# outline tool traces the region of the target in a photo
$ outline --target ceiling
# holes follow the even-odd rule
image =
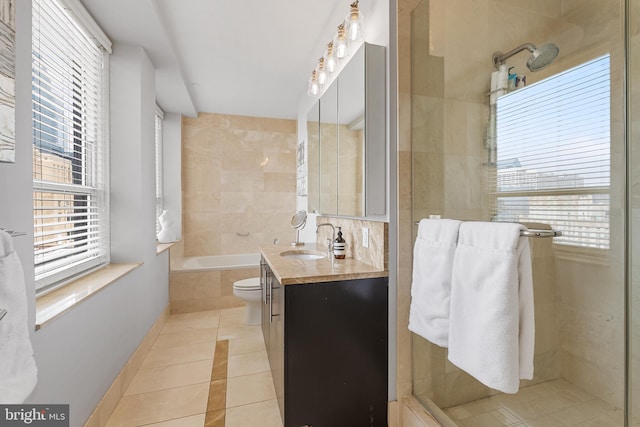
[[[302,99],[306,92],[307,79],[332,37],[338,24],[343,20],[349,10],[350,0],[243,0],[82,0],[83,4],[113,42],[115,52],[119,43],[143,46],[156,69],[156,84],[157,102],[164,111],[193,116],[200,112],[295,119]],[[360,3],[360,8],[367,17],[367,3],[374,4],[374,0]]]

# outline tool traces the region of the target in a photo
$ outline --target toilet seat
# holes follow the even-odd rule
[[[241,280],[234,282],[233,287],[234,289],[246,291],[261,290],[260,283],[260,277],[255,277]]]

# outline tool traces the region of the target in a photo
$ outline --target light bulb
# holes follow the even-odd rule
[[[330,41],[327,46],[327,50],[324,57],[325,67],[326,71],[330,73],[336,72],[335,71],[337,67],[337,62],[334,53],[333,41]]]
[[[328,78],[328,74],[325,67],[324,57],[323,57],[319,59],[317,70],[317,77],[318,83],[322,86],[326,83]]]
[[[350,5],[350,11],[345,20],[345,26],[347,34],[349,40],[353,42],[362,40],[364,37],[364,17],[360,11],[359,12],[358,1],[356,1]]]
[[[345,28],[344,24],[340,24],[334,40],[334,51],[336,59],[343,59],[347,57],[349,53],[348,50],[348,42]]]
[[[321,87],[321,85],[319,84],[316,70],[313,70],[311,78],[309,79],[308,90],[308,95],[315,97],[319,96]]]

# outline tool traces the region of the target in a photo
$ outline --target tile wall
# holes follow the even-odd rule
[[[346,257],[355,259],[378,268],[388,270],[388,223],[379,221],[373,221],[362,219],[358,219],[324,216],[319,216],[316,220],[316,224],[331,223],[336,227],[340,226],[346,243]],[[317,243],[324,245],[332,238],[332,230],[328,227],[322,227],[317,236]],[[363,228],[367,228],[369,233],[369,247],[364,247],[362,243],[362,238]]]
[[[295,120],[286,120],[202,113],[196,118],[183,118],[182,153],[183,240],[171,250],[171,265],[179,264],[182,257],[257,253],[259,244],[270,243],[275,239],[287,241],[295,239],[295,233],[289,225],[296,208],[296,154],[297,126]],[[258,268],[200,272],[186,272],[170,271],[170,300],[172,314],[241,306],[243,302],[233,295],[232,285],[235,280],[258,276]]]
[[[294,238],[295,234],[289,225],[290,218],[295,213],[296,201],[296,121],[202,113],[196,118],[183,118],[182,150],[183,214],[184,227],[183,236],[185,257],[207,255],[255,253],[259,244],[271,242],[276,238],[287,240]]]

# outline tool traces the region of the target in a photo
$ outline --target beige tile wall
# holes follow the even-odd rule
[[[170,271],[170,300],[171,314],[213,310],[243,306],[244,302],[233,295],[233,283],[239,280],[259,276],[259,268],[238,269],[213,271],[193,272]]]
[[[184,118],[182,140],[183,224],[184,256],[255,253],[259,244],[269,242],[276,238],[287,241],[296,235],[289,226],[290,217],[295,213],[296,179],[296,122],[292,120],[273,119],[201,113],[197,118]],[[248,237],[237,234],[249,233]]]
[[[388,270],[388,223],[379,221],[373,221],[362,219],[356,219],[326,216],[318,216],[316,220],[316,224],[331,223],[336,227],[340,226],[346,243],[346,257],[355,259],[380,269]],[[317,236],[316,242],[326,246],[328,242],[332,237],[332,231],[330,227],[321,227]],[[365,248],[362,244],[362,228],[368,228],[369,236],[369,246]]]
[[[493,70],[491,55],[495,50],[507,51],[524,42],[539,44],[552,41],[560,48],[560,57],[545,70],[534,74],[524,68],[525,53],[511,60],[521,63],[518,73],[526,72],[529,84],[607,52],[612,55],[612,204],[611,223],[613,240],[607,266],[586,265],[573,259],[555,259],[549,242],[534,242],[534,272],[537,324],[536,381],[560,376],[611,403],[620,405],[623,380],[623,315],[622,248],[623,167],[622,36],[622,3],[618,0],[593,1],[563,0],[536,1],[468,0],[449,2],[442,0],[398,0],[399,102],[398,191],[399,248],[398,261],[398,397],[414,392],[439,401],[443,406],[492,393],[448,364],[444,351],[417,338],[413,340],[407,330],[411,277],[411,252],[414,235],[413,222],[432,213],[462,219],[490,219],[490,199],[487,195],[487,154],[483,147],[484,128],[488,114],[487,96],[490,74]],[[417,378],[411,384],[411,371]]]
[[[289,225],[296,208],[296,150],[297,130],[295,121],[275,119],[202,113],[196,118],[183,118],[182,153],[183,240],[171,251],[171,265],[179,264],[182,257],[234,254],[257,253],[260,244],[278,239],[287,241],[295,239],[295,233]],[[232,294],[233,281],[259,275],[257,268],[189,273],[172,271],[170,275],[170,291],[171,313],[178,313],[235,307],[243,303]]]

